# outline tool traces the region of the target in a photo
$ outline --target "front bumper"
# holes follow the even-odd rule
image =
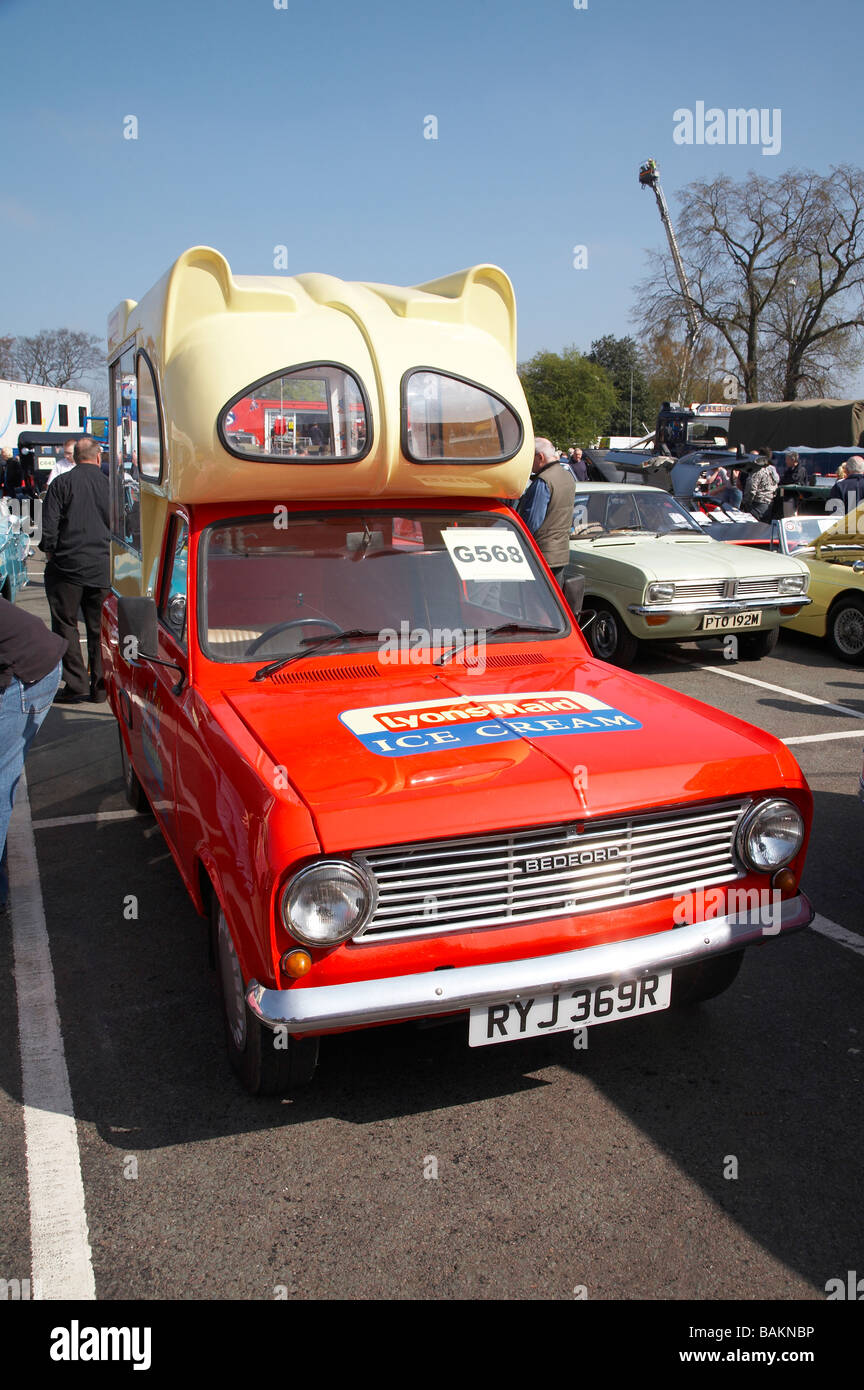
[[[628,605],[628,612],[638,616],[661,615],[692,615],[736,613],[755,610],[776,609],[780,618],[780,610],[794,605],[800,609],[809,605],[813,601],[803,593],[763,598],[755,598],[751,600],[744,598],[705,600],[691,599],[674,600],[668,603]]]
[[[576,986],[611,984],[622,978],[639,977],[717,956],[769,937],[803,928],[813,920],[814,912],[807,898],[802,894],[777,904],[777,908],[743,912],[632,939],[539,957],[332,985],[271,990],[251,980],[246,991],[247,1005],[262,1024],[272,1028],[283,1026],[293,1034],[316,1033],[464,1011],[473,1007],[561,991]]]

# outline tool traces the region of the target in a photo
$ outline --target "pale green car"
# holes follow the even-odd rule
[[[582,575],[585,581],[584,610],[593,610],[597,616],[584,624],[584,633],[596,657],[626,667],[633,664],[642,641],[702,641],[734,634],[736,656],[749,661],[766,656],[776,645],[780,623],[798,614],[808,603],[809,571],[804,563],[789,556],[723,543],[707,536],[681,504],[663,489],[610,483],[577,483],[568,576]]]

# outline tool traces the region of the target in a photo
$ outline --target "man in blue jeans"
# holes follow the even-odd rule
[[[50,707],[60,681],[62,658],[66,648],[65,639],[47,629],[38,617],[0,597],[0,911],[6,908],[9,890],[6,839],[16,787],[22,772],[27,751]]]

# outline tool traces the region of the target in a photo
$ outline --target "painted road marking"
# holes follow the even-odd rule
[[[31,821],[33,830],[38,830],[86,824],[120,822],[128,820],[139,820],[145,827],[149,812],[138,812],[132,809],[122,809],[73,816],[38,819]],[[151,808],[160,811],[172,810],[172,804],[165,801],[156,801],[151,803]],[[149,833],[149,826],[145,833]]]
[[[25,775],[21,774],[8,833],[9,868],[12,885],[11,909],[30,1214],[32,1276],[42,1299],[94,1300],[96,1295],[75,1119],[56,998],[56,994]]]
[[[833,733],[824,733],[786,738],[779,741],[787,745],[793,745],[835,740],[850,739],[863,740],[864,736],[859,729],[850,731]]]
[[[32,821],[32,826],[34,830],[62,827],[64,826],[106,822],[131,819],[141,819],[140,813],[130,809],[120,810],[53,818],[37,819]]]
[[[864,958],[864,937],[846,929],[817,913],[811,924],[811,929],[850,949]]]
[[[738,672],[689,661],[686,657],[671,653],[666,653],[670,660],[683,664],[693,669],[700,670],[753,685],[770,691],[788,696],[793,699],[823,707],[848,717],[864,720],[864,711],[856,710],[844,705],[836,704],[818,697],[812,696],[751,677]]]

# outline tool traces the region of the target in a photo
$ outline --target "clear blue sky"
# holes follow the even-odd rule
[[[139,298],[184,247],[203,242],[222,250],[236,273],[273,273],[273,246],[288,245],[290,274],[317,269],[347,278],[414,284],[483,260],[500,264],[515,282],[520,318],[519,357],[630,330],[635,285],[645,271],[645,249],[665,242],[654,199],[636,183],[640,161],[655,156],[674,215],[676,190],[692,179],[809,167],[861,161],[861,62],[864,10],[860,0],[722,0],[590,0],[578,11],[571,0],[288,0],[284,10],[269,0],[0,0],[0,147],[4,152],[0,207],[0,335],[68,325],[104,336],[107,313],[122,297]],[[677,145],[673,140],[673,111],[705,106],[781,108],[783,148],[773,157],[752,146]],[[588,269],[573,269],[573,246],[588,247]],[[139,139],[123,139],[125,116],[138,117]],[[438,117],[438,140],[422,138],[427,115]]]

